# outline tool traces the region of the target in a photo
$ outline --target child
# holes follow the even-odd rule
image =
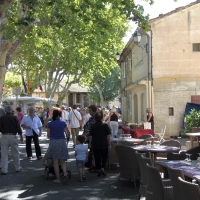
[[[85,137],[82,135],[78,135],[77,138],[77,145],[75,147],[75,151],[76,163],[77,167],[79,170],[79,174],[80,178],[76,181],[82,182],[85,181],[85,172],[84,168],[85,166],[85,162],[87,162],[88,158],[88,147],[84,145],[83,144],[85,140]]]

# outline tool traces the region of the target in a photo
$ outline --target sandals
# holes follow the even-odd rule
[[[63,175],[64,181],[68,181],[69,180],[67,174],[65,174],[64,177]]]
[[[99,177],[103,176],[101,175],[105,176],[106,176],[106,175],[105,171],[101,170],[100,170],[97,175]]]
[[[85,176],[83,174],[82,178],[77,179],[78,182],[82,182],[86,180]]]
[[[65,176],[63,176],[66,182],[67,181],[71,179],[71,171],[69,169],[66,174],[63,175]]]

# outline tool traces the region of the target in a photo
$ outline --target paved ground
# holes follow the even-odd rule
[[[9,171],[7,175],[0,175],[0,200],[7,200],[24,199],[28,200],[33,199],[46,199],[50,200],[61,199],[73,200],[77,199],[84,200],[105,200],[109,199],[113,200],[122,199],[127,200],[134,199],[138,199],[138,188],[134,189],[134,185],[133,182],[122,180],[118,181],[119,168],[113,166],[110,170],[106,169],[107,175],[106,177],[97,177],[97,173],[86,173],[86,181],[81,183],[76,181],[78,177],[77,169],[75,165],[74,152],[72,147],[72,143],[70,140],[69,146],[69,150],[70,158],[68,161],[68,167],[72,172],[72,179],[67,183],[63,181],[59,184],[53,182],[55,176],[51,175],[47,181],[44,177],[44,168],[42,160],[36,160],[36,157],[29,161],[26,157],[25,148],[25,144],[23,143],[19,145],[21,160],[22,172],[16,173],[10,155],[9,158]],[[43,156],[48,146],[48,140],[46,140],[46,134],[44,131],[41,138],[40,136],[40,142]]]
[[[21,158],[21,165],[23,169],[20,173],[15,172],[12,161],[9,155],[9,173],[6,175],[0,175],[0,200],[7,200],[24,199],[28,200],[33,199],[46,199],[50,200],[57,199],[77,200],[75,199],[86,200],[119,200],[117,199],[126,200],[134,200],[138,199],[138,188],[134,188],[133,182],[122,180],[118,181],[119,168],[117,166],[113,166],[110,170],[106,169],[107,175],[106,177],[97,177],[97,173],[86,173],[86,181],[81,183],[76,181],[78,177],[77,169],[75,165],[74,152],[72,146],[71,140],[68,146],[69,148],[70,159],[68,161],[68,167],[72,172],[72,179],[67,183],[63,181],[59,184],[53,183],[55,176],[51,175],[47,181],[44,177],[44,168],[42,160],[36,160],[36,157],[29,161],[26,157],[25,148],[25,144],[23,143],[19,145]],[[40,140],[41,147],[43,155],[46,151],[48,147],[48,142],[49,142],[46,138],[46,132],[44,131]],[[178,139],[184,146],[186,139]]]

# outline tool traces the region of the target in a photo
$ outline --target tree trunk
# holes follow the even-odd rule
[[[6,59],[6,55],[9,49],[10,45],[6,44],[2,44],[1,42],[0,49],[0,102],[2,102],[2,89],[4,84],[6,72],[7,72],[7,69],[5,65]]]
[[[6,55],[9,49],[9,44],[5,42],[7,41],[5,40],[3,40],[3,32],[0,32],[0,103],[2,100],[2,86],[3,88],[6,72],[7,71],[5,67]],[[1,0],[0,3],[0,28],[2,29],[6,22],[5,17],[5,12],[9,9],[12,4],[14,0]]]
[[[0,104],[2,101],[2,97],[3,95],[2,90],[4,83],[6,72],[7,71],[5,67],[6,66],[0,66]],[[1,61],[1,57],[0,59]]]
[[[9,64],[11,63],[12,57],[14,53],[17,49],[21,43],[22,42],[18,39],[16,39],[16,40],[9,43],[10,42],[4,42],[6,43],[1,42],[0,47],[0,102],[2,102],[2,90],[4,83],[5,79],[5,75],[6,75]]]

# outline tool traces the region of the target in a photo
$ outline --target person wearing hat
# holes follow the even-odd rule
[[[66,109],[64,105],[61,106],[62,114],[61,119],[67,121],[68,123],[69,117],[69,113]]]
[[[8,171],[8,157],[9,147],[11,147],[11,153],[13,157],[14,166],[17,173],[21,171],[20,160],[20,158],[18,148],[18,141],[17,132],[20,136],[20,141],[23,142],[22,131],[18,120],[16,116],[14,115],[12,115],[13,110],[11,106],[7,106],[6,108],[5,106],[5,112],[6,114],[0,117],[0,132],[2,133],[1,142],[1,162],[2,166],[1,167],[2,175],[6,175]]]

